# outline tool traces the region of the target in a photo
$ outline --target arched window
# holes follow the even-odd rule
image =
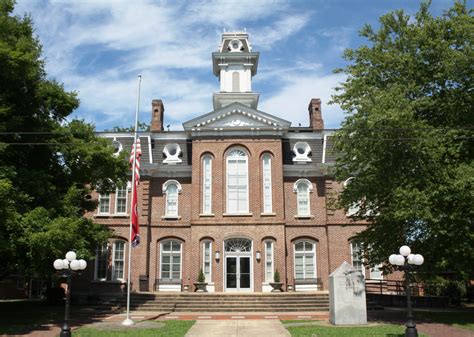
[[[313,189],[312,185],[310,181],[306,179],[300,179],[295,182],[293,190],[297,193],[297,216],[305,217],[306,216],[310,216],[310,193]]]
[[[240,92],[240,74],[237,72],[233,72],[232,75],[232,91],[235,92]]]
[[[165,217],[178,217],[178,193],[181,193],[181,185],[175,180],[167,180],[163,185],[163,192],[166,196]]]
[[[245,152],[240,149],[232,149],[227,156],[227,198],[227,213],[232,214],[236,214],[249,213],[249,209],[248,200],[249,196],[248,189],[248,158]]]
[[[202,175],[203,173],[202,179],[203,193],[202,214],[212,214],[212,157],[209,155],[205,155],[202,160]]]
[[[116,191],[115,200],[115,213],[118,214],[127,214],[128,193],[129,189],[128,184],[124,186],[117,187]]]
[[[262,178],[263,182],[263,213],[272,213],[272,187],[271,164],[271,157],[269,154],[265,154],[262,158],[262,170],[263,174]]]
[[[169,281],[174,280],[181,280],[181,267],[182,245],[180,241],[174,240],[165,240],[160,245],[160,254],[161,258],[160,262],[160,279]]]
[[[272,240],[268,240],[264,242],[265,246],[265,282],[269,283],[274,281],[274,244]]]
[[[316,242],[311,241],[307,240],[302,240],[294,243],[294,260],[295,280],[299,280],[316,279]]]
[[[205,279],[207,283],[211,283],[212,275],[212,242],[208,240],[202,242],[203,260],[203,262],[202,269],[205,276]]]

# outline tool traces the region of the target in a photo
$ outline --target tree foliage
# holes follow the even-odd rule
[[[41,53],[41,46],[34,34],[32,22],[28,16],[20,17],[13,15],[14,2],[10,0],[0,0],[0,240],[0,278],[13,272],[18,272],[33,276],[49,275],[52,270],[52,260],[64,256],[66,250],[75,249],[81,258],[90,258],[98,244],[103,242],[109,234],[107,229],[83,217],[84,213],[95,208],[97,204],[89,198],[93,188],[112,189],[114,181],[123,181],[126,177],[126,160],[112,156],[113,148],[107,141],[96,137],[93,126],[81,120],[66,119],[79,104],[76,93],[66,91],[61,83],[47,78]]]
[[[473,158],[474,150],[473,75],[474,71],[473,44],[474,20],[465,3],[457,2],[442,17],[433,17],[429,11],[429,3],[422,3],[414,18],[400,10],[381,16],[379,30],[367,25],[359,33],[368,40],[367,45],[344,51],[350,65],[336,71],[347,74],[346,82],[342,83],[333,99],[348,113],[340,131],[335,136],[335,150],[341,154],[336,165],[336,176],[340,181],[355,176],[340,195],[339,204],[347,209],[357,203],[360,209],[354,218],[368,221],[369,227],[358,236],[367,248],[365,254],[372,264],[383,262],[403,244],[409,244],[412,250],[425,256],[424,271],[428,273],[450,272],[461,278],[473,277],[474,243],[474,171]]]

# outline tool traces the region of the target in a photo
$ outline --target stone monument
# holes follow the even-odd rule
[[[367,324],[366,298],[365,291],[365,279],[361,271],[356,269],[348,263],[344,261],[334,272],[330,274],[329,279],[330,311],[330,322],[335,325],[352,325]]]

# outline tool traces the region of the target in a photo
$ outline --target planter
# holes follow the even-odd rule
[[[271,282],[270,285],[272,287],[272,291],[270,292],[283,292],[282,285],[283,287],[283,283],[281,282]]]
[[[207,292],[206,285],[207,287],[207,283],[205,282],[195,282],[193,283],[195,287],[195,292]]]

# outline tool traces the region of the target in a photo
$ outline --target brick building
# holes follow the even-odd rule
[[[324,130],[320,99],[312,99],[309,103],[309,127],[291,127],[291,122],[258,110],[259,94],[252,91],[252,78],[257,72],[259,53],[252,51],[247,32],[223,33],[219,50],[212,54],[213,73],[220,79],[220,91],[213,94],[213,111],[183,123],[184,132],[165,131],[163,127],[165,109],[162,100],[153,100],[150,132],[140,134],[142,149],[139,205],[141,244],[132,250],[132,291],[191,291],[201,268],[205,275],[209,291],[224,292],[265,292],[271,290],[275,270],[279,271],[285,289],[302,290],[328,289],[328,275],[345,260],[360,268],[364,268],[357,255],[358,245],[350,239],[365,227],[350,220],[350,212],[331,209],[328,203],[331,194],[343,188],[326,172],[333,163],[331,131]],[[124,187],[111,194],[98,195],[99,207],[91,217],[115,230],[107,246],[98,249],[95,261],[90,262],[87,289],[97,291],[123,290],[126,285],[129,223],[130,190]],[[125,133],[104,134],[115,144],[117,152],[130,150],[134,135]],[[380,271],[366,269],[366,277],[382,278]]]

